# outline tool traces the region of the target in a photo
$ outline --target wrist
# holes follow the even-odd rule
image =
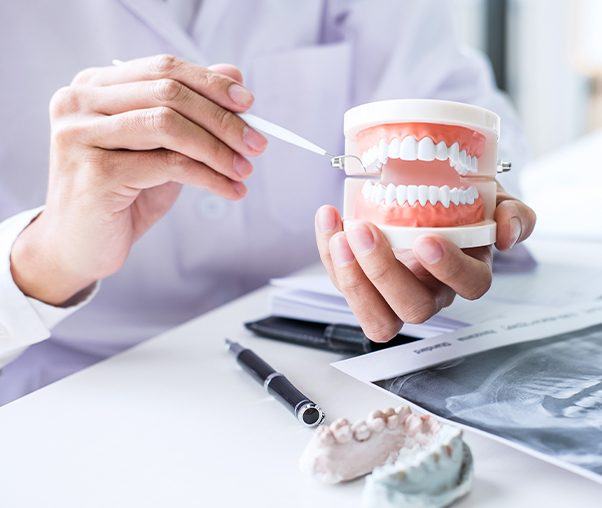
[[[96,281],[93,279],[84,277],[69,270],[59,259],[59,249],[52,244],[52,236],[45,227],[43,212],[26,227],[13,244],[10,259],[11,274],[16,285],[25,295],[36,299],[53,306],[63,306],[75,295]]]

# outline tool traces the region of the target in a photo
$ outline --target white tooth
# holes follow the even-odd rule
[[[467,155],[465,150],[462,150],[459,155],[459,158],[461,166],[463,170],[466,170],[467,166]]]
[[[400,422],[399,417],[396,413],[392,415],[388,416],[386,420],[386,424],[387,428],[392,430],[398,427]]]
[[[396,414],[395,411],[395,409],[391,407],[390,407],[381,412],[384,414],[383,415],[386,419],[390,416]]]
[[[384,199],[386,191],[384,186],[382,184],[378,184],[377,187],[378,187],[376,197],[376,203],[379,203]]]
[[[427,137],[422,138],[418,144],[418,159],[424,161],[430,161],[434,160],[435,156],[435,147],[432,139]]]
[[[454,188],[451,189],[450,194],[450,198],[451,202],[455,205],[458,205],[459,203],[459,197],[460,191],[459,189],[454,187]]]
[[[349,426],[349,421],[345,418],[339,418],[329,425],[330,430],[333,431],[346,426]]]
[[[353,435],[354,439],[361,442],[366,440],[371,436],[371,432],[366,422],[362,421],[360,422],[356,422],[351,428]]]
[[[471,205],[473,204],[475,199],[472,188],[469,188],[464,191],[465,199],[466,203]]]
[[[422,422],[421,418],[417,414],[412,414],[406,419],[405,423],[405,427],[407,432],[410,436],[414,436],[419,430],[421,426]]]
[[[450,190],[449,186],[445,185],[440,188],[439,193],[439,198],[441,202],[445,208],[448,208],[450,203]]]
[[[418,185],[418,200],[421,206],[425,206],[426,203],[428,199],[429,190],[428,192],[428,186],[424,185],[420,185],[419,187]]]
[[[467,161],[468,171],[472,173],[473,171],[474,173],[474,161],[472,156],[468,155],[467,157]]]
[[[402,141],[400,147],[400,159],[405,160],[416,160],[417,148],[417,143],[416,139],[412,136],[406,136]]]
[[[364,197],[364,198],[369,199],[372,191],[372,187],[373,185],[371,181],[367,180],[364,184],[362,188],[362,193]]]
[[[372,152],[371,156],[373,161],[378,161],[379,151],[378,145],[377,145],[373,147],[372,146],[371,152]]]
[[[380,416],[378,417],[370,417],[367,421],[367,425],[370,430],[375,433],[380,432],[385,428],[385,420]]]
[[[404,185],[398,185],[396,189],[396,197],[397,201],[400,206],[406,201],[407,193],[407,187]]]
[[[462,204],[466,204],[466,194],[465,190],[461,189],[459,191],[459,204],[464,205]]]
[[[394,184],[390,182],[387,186],[385,196],[385,203],[388,205],[392,204],[394,200],[395,202],[396,196],[396,188]]]
[[[378,151],[378,161],[385,165],[388,159],[387,152],[388,154],[388,148],[387,144],[384,139],[379,140]]]
[[[429,186],[428,189],[428,194],[429,198],[428,199],[430,203],[434,206],[437,202],[439,198],[439,188],[436,186]]]
[[[435,152],[435,156],[437,160],[443,161],[447,160],[448,154],[448,150],[446,145],[444,141],[440,141],[436,146]]]
[[[405,405],[401,405],[395,409],[395,412],[399,415],[401,423],[402,421],[402,424],[405,420],[412,412],[409,406]]]
[[[371,163],[370,156],[371,156],[370,149],[368,149],[363,153],[361,158],[362,160],[365,164],[369,164]]]
[[[388,150],[388,157],[391,158],[399,158],[400,145],[401,145],[399,138],[395,138],[390,142]]]
[[[378,189],[380,186],[380,184],[379,183],[375,183],[371,189],[370,200],[374,202],[377,202],[378,193],[379,193]]]
[[[473,187],[473,194],[475,198],[475,200],[478,199],[479,195],[478,191],[476,187]]]
[[[377,149],[376,147],[372,147],[366,152],[366,156],[367,164],[369,165],[373,163],[377,158]]]
[[[368,161],[367,152],[363,152],[360,157],[362,164],[367,165],[368,163]]]
[[[456,141],[451,147],[450,146],[448,152],[448,156],[450,160],[450,166],[455,167],[458,161],[459,157],[459,145]]]
[[[344,444],[352,440],[352,434],[351,429],[348,425],[339,428],[333,431],[332,432],[336,441],[341,444]]]
[[[478,158],[475,156],[473,156],[473,168],[475,173],[478,172]]]
[[[418,197],[418,187],[414,185],[411,185],[407,186],[407,201],[410,206],[414,205]]]
[[[319,442],[323,445],[330,445],[335,443],[335,440],[333,434],[327,426],[322,426],[318,428],[317,434]]]

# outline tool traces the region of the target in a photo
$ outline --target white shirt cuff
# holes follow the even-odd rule
[[[88,303],[94,296],[98,290],[98,283],[83,291],[76,300],[75,304],[68,307],[56,307],[26,296],[22,293],[13,280],[10,265],[10,256],[13,244],[19,235],[44,208],[40,207],[20,213],[0,223],[0,357],[50,337],[50,330],[61,321]]]

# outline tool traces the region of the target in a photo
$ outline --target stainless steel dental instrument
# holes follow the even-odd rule
[[[254,352],[231,340],[225,339],[226,350],[234,355],[237,362],[241,367],[265,388],[267,392],[289,409],[302,424],[308,427],[315,427],[323,421],[325,415],[321,408],[304,395],[282,374],[276,371]]]
[[[363,164],[359,157],[345,154],[341,155],[334,155],[329,153],[324,149],[288,129],[249,113],[238,113],[237,115],[251,127],[264,133],[296,146],[328,158],[333,168],[344,170],[353,170],[351,165],[355,166],[355,172],[359,168],[367,174],[367,169]],[[113,59],[112,64],[116,66],[121,65],[124,61],[117,59]]]
[[[358,165],[366,174],[368,171],[358,156],[344,154],[342,155],[334,155],[328,152],[324,149],[290,130],[252,114],[246,113],[239,113],[238,116],[246,122],[251,127],[264,133],[296,146],[328,158],[333,168],[345,170],[350,170],[349,165]]]

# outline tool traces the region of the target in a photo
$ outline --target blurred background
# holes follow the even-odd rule
[[[596,159],[596,153],[602,153],[602,0],[450,0],[454,6],[457,32],[465,44],[485,52],[491,60],[498,85],[509,95],[521,117],[531,149],[531,162],[521,170],[521,186],[524,199],[539,213],[536,234],[539,238],[560,237],[588,240],[602,240],[602,157]]]

